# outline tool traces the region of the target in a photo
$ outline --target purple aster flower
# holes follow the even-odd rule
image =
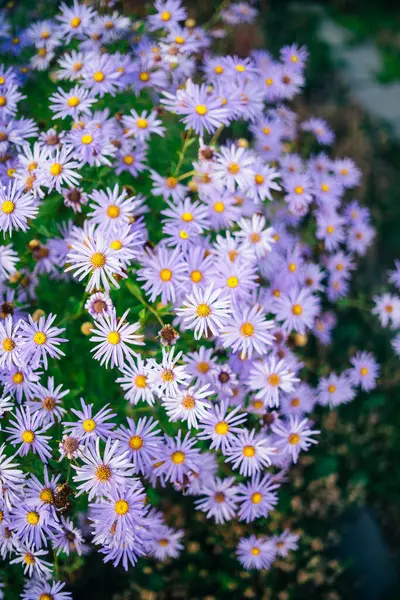
[[[136,362],[129,360],[129,364],[125,364],[120,370],[122,376],[115,381],[120,384],[125,393],[125,398],[132,404],[136,405],[139,401],[144,400],[151,406],[154,404],[154,395],[149,385],[148,376],[149,368],[138,354],[136,358]]]
[[[307,288],[298,289],[294,288],[287,293],[282,293],[273,306],[277,321],[282,321],[282,327],[284,331],[288,333],[293,330],[301,334],[305,333],[306,329],[311,329],[313,325],[314,320],[320,311],[320,304],[319,299],[312,294]]]
[[[263,433],[256,433],[255,429],[250,430],[244,429],[238,435],[231,443],[229,448],[225,452],[226,457],[225,462],[232,462],[232,467],[234,470],[239,469],[240,474],[246,477],[253,475],[271,464],[271,456],[276,450],[276,448],[267,446],[269,439],[265,437]]]
[[[243,190],[247,188],[251,181],[253,174],[252,165],[255,159],[253,155],[245,148],[237,148],[233,143],[228,147],[223,145],[216,157],[216,161],[213,167],[213,174],[217,182],[224,185],[229,192],[234,192],[237,187]]]
[[[224,327],[231,312],[231,303],[221,288],[214,289],[214,285],[211,283],[207,289],[201,290],[196,287],[193,288],[192,293],[187,295],[181,308],[176,309],[177,314],[181,316],[183,320],[183,327],[186,329],[194,329],[194,335],[195,339],[200,339],[203,335],[208,336],[210,331],[213,335],[217,335],[219,330]]]
[[[353,366],[349,373],[350,379],[353,385],[360,386],[363,391],[370,391],[376,387],[376,381],[379,375],[380,368],[373,355],[368,352],[359,352],[349,360]]]
[[[320,343],[324,345],[328,345],[331,341],[332,333],[333,328],[336,326],[336,318],[333,312],[326,312],[321,314],[319,318],[316,319],[314,324],[313,331],[314,335],[316,336]]]
[[[221,98],[214,92],[210,93],[205,84],[197,85],[188,78],[185,89],[177,90],[176,96],[164,91],[165,99],[161,100],[168,110],[184,116],[182,122],[186,125],[186,129],[193,129],[196,134],[203,136],[205,132],[214,133],[220,126],[228,124],[231,116],[229,110],[224,106]]]
[[[9,393],[14,397],[16,397],[17,402],[21,403],[23,396],[28,400],[33,397],[36,390],[36,385],[39,380],[39,373],[35,373],[30,367],[23,368],[14,366],[9,370],[0,372],[0,380],[4,388],[4,393]]]
[[[50,193],[55,188],[57,192],[61,193],[61,187],[65,185],[69,187],[77,186],[78,181],[82,176],[75,171],[80,168],[80,163],[72,158],[72,155],[75,155],[75,150],[70,146],[63,146],[62,149],[57,149],[54,154],[50,155],[43,164],[38,166],[37,176],[39,185],[47,187]]]
[[[201,489],[201,495],[206,497],[196,500],[195,505],[196,509],[206,513],[207,518],[213,518],[216,524],[222,524],[233,519],[236,513],[238,498],[237,499],[238,486],[234,484],[236,478],[230,477],[223,479],[216,477],[207,485],[203,485]]]
[[[344,229],[345,219],[333,211],[331,209],[328,214],[318,213],[317,218],[317,225],[316,238],[324,241],[324,244],[327,251],[331,252],[337,249],[338,245],[344,242],[345,238],[345,234]]]
[[[155,0],[154,7],[156,10],[156,14],[148,16],[148,21],[150,32],[159,29],[163,29],[172,30],[178,25],[179,21],[184,21],[187,17],[187,12],[185,8],[183,8],[180,0]]]
[[[80,122],[69,132],[67,139],[68,143],[73,147],[75,154],[79,156],[80,160],[80,167],[86,164],[92,166],[111,165],[111,158],[116,154],[117,150],[105,134],[105,133],[99,125],[99,122],[94,120],[81,125]]]
[[[216,230],[224,229],[229,227],[240,218],[241,212],[235,195],[229,192],[222,192],[214,187],[213,189],[208,191],[208,195],[201,198],[208,207],[208,213],[211,227]],[[230,235],[228,231],[226,235]]]
[[[60,12],[56,17],[60,24],[60,35],[65,38],[67,42],[70,42],[73,37],[77,37],[81,39],[86,32],[91,22],[95,15],[93,8],[89,7],[74,0],[72,7],[67,5],[66,3],[62,3],[60,7]]]
[[[337,159],[335,160],[333,168],[340,181],[345,188],[352,188],[358,186],[361,178],[361,172],[356,165],[352,159],[347,157],[342,159]]]
[[[111,433],[115,426],[113,422],[107,422],[116,416],[108,404],[104,405],[97,413],[93,414],[93,404],[86,404],[83,398],[81,398],[81,410],[71,408],[71,412],[78,418],[78,421],[67,422],[69,421],[62,422],[65,427],[65,433],[69,436],[75,437],[82,441],[84,445],[88,445],[100,438],[104,441],[111,437]]]
[[[373,300],[375,304],[371,314],[377,315],[382,326],[385,327],[390,326],[394,329],[400,325],[400,297],[387,293],[383,293],[385,294],[373,296]]]
[[[71,466],[75,469],[76,473],[73,478],[74,482],[78,484],[78,494],[87,493],[89,500],[96,496],[101,496],[109,490],[117,486],[123,486],[134,473],[134,470],[130,463],[128,456],[128,450],[121,453],[119,441],[113,441],[108,437],[104,450],[103,457],[100,451],[100,439],[97,438],[95,444],[87,446],[82,453],[81,458],[84,466],[78,466],[72,463]]]
[[[0,321],[0,367],[10,369],[14,366],[20,365],[20,359],[19,355],[20,347],[20,342],[18,335],[19,323],[14,324],[12,315],[5,318],[4,325]]]
[[[13,462],[14,456],[8,457],[5,453],[6,444],[4,442],[0,447],[0,480],[2,491],[2,497],[8,508],[11,509],[12,505],[19,501],[19,498],[22,492],[26,477],[22,470],[19,467],[19,463]]]
[[[184,363],[185,363],[187,372],[200,383],[205,383],[209,381],[210,373],[215,365],[215,359],[212,359],[213,349],[200,346],[198,351],[186,354],[184,358]]]
[[[266,354],[268,346],[272,345],[273,337],[269,331],[274,328],[275,324],[273,320],[266,320],[264,315],[259,305],[254,305],[253,307],[235,308],[232,314],[224,325],[220,337],[225,348],[231,348],[233,352],[241,351],[241,358],[251,358],[254,350],[257,354],[262,355]]]
[[[95,98],[91,97],[89,91],[81,88],[81,87],[77,85],[67,92],[66,92],[60,87],[57,92],[50,97],[50,110],[55,113],[52,119],[63,118],[70,116],[75,120],[82,114],[90,115],[91,106],[96,102]]]
[[[293,415],[303,415],[311,412],[315,405],[316,399],[314,390],[307,384],[302,381],[291,394],[283,398],[281,404],[281,409],[283,414],[288,416]]]
[[[150,530],[150,538],[146,544],[147,553],[154,557],[159,561],[163,561],[169,558],[177,558],[183,548],[181,541],[183,534],[183,530],[175,530],[164,525],[160,527],[154,528],[154,531]]]
[[[271,191],[274,190],[278,191],[282,188],[275,180],[279,175],[278,171],[269,165],[263,165],[262,163],[253,164],[253,177],[245,193],[257,203],[264,201],[266,199],[273,201]]]
[[[311,445],[318,442],[311,437],[320,433],[320,431],[310,429],[311,422],[307,419],[300,420],[299,415],[289,415],[289,421],[277,423],[272,425],[272,431],[277,437],[275,441],[277,447],[281,453],[290,455],[294,463],[297,463],[298,457],[301,451],[307,451]]]
[[[25,491],[25,502],[30,505],[36,506],[38,504],[43,504],[49,507],[53,514],[53,516],[56,516],[56,509],[54,503],[57,490],[57,484],[61,476],[60,474],[56,475],[49,475],[46,464],[44,467],[44,481],[42,482],[31,472]]]
[[[366,252],[372,241],[375,236],[375,229],[367,223],[361,221],[348,229],[347,238],[347,245],[349,250],[356,253],[361,256],[365,255]]]
[[[149,470],[158,456],[162,453],[162,440],[159,435],[161,429],[156,429],[160,424],[152,418],[141,418],[136,422],[132,419],[127,417],[128,427],[121,425],[115,433],[115,438],[121,441],[121,449],[128,452],[135,469],[135,474],[146,474]]]
[[[26,220],[35,218],[38,212],[38,208],[35,204],[34,198],[31,193],[25,193],[15,180],[12,184],[11,181],[6,188],[0,190],[0,230],[2,230],[5,236],[7,231],[11,235],[13,229],[17,230],[21,229],[25,232],[29,227]]]
[[[239,561],[246,569],[255,569],[259,570],[264,569],[269,569],[274,561],[276,556],[276,551],[273,542],[264,537],[257,537],[256,535],[252,535],[247,538],[241,538],[237,547],[236,553]]]
[[[202,387],[192,386],[180,391],[176,394],[165,396],[161,402],[165,408],[170,421],[186,421],[189,429],[192,427],[198,428],[198,421],[202,422],[207,418],[211,405],[207,397],[213,394],[213,390],[208,389],[211,385],[207,384]]]
[[[179,249],[176,249],[172,251],[165,248],[159,248],[154,252],[150,251],[142,257],[143,268],[139,269],[137,276],[138,281],[144,281],[145,283],[141,285],[142,288],[150,298],[153,303],[160,294],[163,305],[176,301],[177,290],[184,281],[184,272],[186,267]]]
[[[36,549],[33,544],[25,543],[19,545],[15,551],[17,555],[14,559],[10,561],[10,564],[22,564],[24,569],[24,574],[30,577],[34,575],[47,579],[51,577],[53,566],[53,564],[41,558],[44,555],[48,555],[48,549]]]
[[[83,87],[90,90],[92,96],[98,96],[101,98],[108,93],[113,96],[116,94],[118,87],[118,82],[119,74],[116,70],[115,61],[113,55],[107,53],[103,54],[92,53],[89,60],[84,62],[81,73],[82,77],[82,83]]]
[[[179,182],[177,178],[173,176],[164,177],[160,175],[155,171],[150,169],[150,175],[153,182],[152,194],[158,196],[162,196],[167,201],[171,197],[175,203],[181,201],[185,198],[187,191],[187,187]]]
[[[339,376],[332,372],[328,377],[320,379],[317,390],[317,401],[322,406],[327,406],[333,408],[341,404],[347,403],[354,399],[355,395],[355,391],[353,388],[348,376],[344,373]]]
[[[301,71],[304,67],[307,60],[309,54],[305,46],[300,46],[300,48],[297,44],[293,44],[289,46],[285,46],[280,49],[280,58],[284,63],[290,65],[294,69]]]
[[[31,365],[39,365],[42,361],[46,370],[48,367],[48,360],[47,356],[58,359],[65,354],[57,347],[63,342],[67,342],[67,339],[58,336],[66,329],[52,326],[57,316],[50,313],[48,317],[41,316],[38,322],[33,321],[32,317],[29,314],[29,321],[19,321],[20,327],[18,333],[18,340],[21,350],[21,359],[29,361]]]
[[[290,393],[294,390],[294,386],[299,380],[290,369],[288,364],[283,360],[277,360],[274,356],[261,362],[255,362],[250,374],[248,384],[251,390],[259,390],[255,397],[264,401],[265,405],[270,407],[279,406],[279,396],[281,392]]]
[[[160,119],[157,118],[157,111],[152,111],[149,113],[145,110],[139,115],[133,108],[130,112],[130,116],[122,116],[122,122],[125,128],[127,136],[132,136],[140,142],[145,142],[149,139],[151,134],[156,134],[164,137],[165,130]]]
[[[44,424],[61,421],[66,411],[61,404],[64,397],[68,394],[70,390],[62,390],[63,386],[61,383],[56,388],[53,377],[49,377],[48,380],[47,386],[39,384],[36,386],[35,397],[27,403],[34,414],[38,410]]]
[[[243,520],[247,523],[251,522],[258,518],[267,517],[270,511],[274,509],[278,502],[278,496],[276,491],[280,486],[276,478],[269,474],[265,474],[262,478],[258,472],[253,476],[249,482],[245,483],[239,483],[237,494],[237,498],[240,504],[240,507],[238,512],[239,520]]]
[[[48,506],[40,504],[34,506],[26,504],[22,504],[14,509],[12,527],[17,538],[23,543],[34,544],[36,548],[40,549],[48,544],[48,539],[53,537],[53,529],[60,527],[52,516]]]
[[[53,535],[52,544],[53,550],[55,550],[57,554],[64,553],[68,556],[75,553],[80,556],[88,551],[88,547],[84,543],[84,538],[81,530],[74,526],[72,520],[67,517],[61,516],[60,520],[60,524]]]
[[[303,131],[310,132],[314,134],[319,144],[326,145],[332,145],[335,139],[334,133],[329,127],[326,121],[321,118],[313,117],[305,121],[301,124],[301,128]]]
[[[220,261],[215,265],[214,276],[215,280],[230,297],[233,303],[247,300],[254,289],[258,287],[256,267],[255,266],[236,261],[232,265],[225,261]]]
[[[65,583],[57,581],[50,581],[50,582],[43,580],[32,579],[25,582],[24,590],[21,596],[21,600],[42,599],[52,598],[50,600],[72,600],[72,596],[70,592],[64,591]]]
[[[291,533],[287,528],[283,533],[277,536],[273,536],[270,540],[274,543],[277,555],[282,557],[286,557],[291,550],[296,550],[298,546],[299,535]]]
[[[96,288],[104,287],[107,292],[110,288],[110,282],[118,288],[119,284],[113,275],[118,275],[122,277],[128,276],[123,271],[119,260],[114,249],[110,247],[101,233],[92,230],[87,234],[83,234],[81,240],[72,242],[71,247],[71,251],[67,257],[69,265],[64,271],[75,270],[74,275],[80,281],[90,274],[90,278],[86,287],[86,291],[91,291]]]
[[[185,366],[177,364],[181,357],[183,352],[178,352],[174,357],[175,348],[166,349],[164,346],[162,349],[162,359],[160,363],[153,359],[149,359],[148,364],[149,368],[148,375],[150,387],[158,396],[163,396],[179,393],[179,386],[187,387],[190,376],[186,371]]]
[[[21,456],[25,456],[31,451],[38,454],[43,462],[47,464],[47,459],[51,457],[51,449],[48,441],[51,437],[44,434],[52,424],[48,422],[47,426],[42,423],[41,415],[37,412],[31,415],[30,407],[22,408],[16,408],[14,420],[10,421],[10,427],[4,428],[9,434],[8,439],[12,446],[18,446],[17,454]]]
[[[180,429],[175,439],[165,435],[165,446],[157,458],[156,466],[154,467],[154,471],[157,476],[164,476],[167,481],[171,481],[175,483],[183,483],[185,478],[189,478],[194,474],[198,473],[201,456],[200,451],[193,447],[196,443],[196,439],[190,437],[189,431],[183,439],[182,432]]]
[[[111,369],[115,366],[122,367],[128,357],[136,357],[136,352],[130,348],[128,344],[144,345],[142,334],[136,334],[140,326],[140,323],[129,324],[124,322],[129,311],[129,308],[118,320],[115,311],[110,315],[100,316],[96,321],[95,326],[92,330],[93,335],[90,339],[91,342],[100,342],[90,351],[95,353],[94,358],[100,361],[100,364],[108,368],[108,364],[111,360]]]
[[[90,295],[85,305],[85,308],[94,319],[98,319],[99,317],[103,317],[107,315],[111,315],[114,309],[112,301],[110,297],[107,293],[103,292],[96,292]]]

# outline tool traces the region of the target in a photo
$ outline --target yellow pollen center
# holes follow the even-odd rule
[[[230,163],[228,167],[229,174],[230,173],[235,175],[239,173],[240,169],[240,167],[238,163]]]
[[[360,371],[360,372],[362,376],[366,376],[368,373],[368,368],[364,367],[362,367]]]
[[[329,185],[327,184],[322,184],[321,186],[321,190],[325,192],[328,192],[329,190]]]
[[[12,201],[8,200],[2,203],[1,209],[4,214],[11,214],[13,213],[15,209],[15,205]]]
[[[215,426],[215,432],[219,435],[225,435],[228,433],[229,429],[229,424],[225,421],[219,421]]]
[[[261,552],[259,548],[257,547],[253,547],[250,552],[254,556],[258,556],[260,553]]]
[[[136,120],[136,124],[139,129],[147,129],[148,127],[148,123],[147,119],[143,118],[140,118]]]
[[[203,116],[207,114],[207,108],[205,105],[201,104],[199,105],[197,105],[195,109],[197,114],[201,116]]]
[[[116,331],[111,331],[108,335],[107,339],[110,344],[115,345],[119,344],[121,339],[120,334]]]
[[[25,430],[22,434],[21,437],[23,441],[24,442],[29,444],[33,443],[35,439],[35,435],[33,431],[29,430]]]
[[[31,565],[35,564],[35,557],[30,553],[25,553],[24,556],[24,562],[29,565]]]
[[[81,141],[84,145],[88,145],[92,143],[93,139],[93,138],[90,134],[86,134],[82,136]]]
[[[23,373],[19,372],[17,372],[12,376],[13,383],[17,384],[21,384],[24,380],[24,376]]]
[[[54,597],[50,594],[44,593],[40,595],[39,600],[54,600]]]
[[[104,73],[100,71],[98,71],[94,73],[93,78],[96,82],[100,82],[104,81],[105,77]]]
[[[98,466],[96,470],[95,475],[98,480],[102,482],[106,482],[110,480],[111,478],[112,473],[110,468],[106,465],[102,464]]]
[[[14,350],[16,344],[12,338],[5,338],[3,341],[3,347],[4,351],[9,352],[10,352],[13,350]]]
[[[251,243],[255,244],[259,242],[260,240],[261,239],[259,234],[255,232],[254,232],[250,234],[249,238]]]
[[[171,18],[171,13],[167,11],[163,11],[160,16],[162,21],[166,22],[170,20]]]
[[[135,383],[136,387],[141,388],[143,388],[142,389],[147,387],[147,380],[146,376],[142,375],[137,375],[135,378]]]
[[[299,186],[296,186],[295,189],[295,193],[299,195],[303,194],[304,191],[303,187]]]
[[[251,500],[253,504],[258,504],[261,502],[262,498],[262,494],[258,492],[252,493]]]
[[[302,307],[298,304],[294,304],[292,307],[292,313],[296,316],[300,316],[303,312],[303,311]]]
[[[82,425],[84,430],[89,433],[95,430],[96,428],[96,424],[94,420],[92,419],[87,419],[83,421]]]
[[[273,386],[274,387],[278,386],[280,383],[280,376],[274,373],[273,373],[269,375],[268,380],[269,385]]]
[[[129,509],[129,505],[127,501],[125,500],[117,500],[115,504],[115,512],[119,515],[124,515],[128,513]]]
[[[133,156],[131,155],[126,155],[125,157],[124,155],[123,162],[127,165],[131,165],[133,164],[135,160]]]
[[[110,248],[114,249],[114,250],[118,251],[122,248],[122,244],[119,240],[115,240],[110,243]]]
[[[218,65],[214,68],[214,72],[217,74],[222,74],[224,72],[224,68],[222,66]]]
[[[177,184],[177,180],[176,178],[171,176],[166,179],[166,184],[168,188],[173,189],[175,188]]]
[[[221,213],[225,210],[225,206],[223,202],[221,201],[219,201],[214,204],[214,209],[217,213]]]
[[[332,394],[336,391],[336,386],[332,384],[328,386],[328,391],[331,395]]]
[[[192,281],[195,283],[199,283],[203,278],[201,271],[195,270],[193,271],[192,271],[190,276]]]
[[[289,444],[293,445],[297,445],[300,441],[300,436],[296,433],[292,433],[294,434],[290,434],[288,438]]]
[[[246,445],[243,449],[242,454],[246,457],[251,458],[249,457],[254,457],[256,453],[256,450],[254,446],[250,445]]]
[[[53,163],[55,164],[51,165],[50,170],[51,175],[56,176],[60,175],[62,173],[63,169],[62,165],[59,163]]]
[[[139,79],[143,82],[147,82],[149,79],[149,73],[147,72],[141,72],[139,76]]]
[[[263,133],[266,135],[270,135],[271,131],[272,130],[268,127],[264,127],[263,129]]]
[[[182,221],[186,222],[190,222],[193,221],[194,218],[192,213],[188,212],[183,212],[181,216]]]
[[[140,450],[143,446],[143,439],[141,436],[135,435],[130,438],[129,445],[132,450]]]
[[[248,337],[252,336],[254,332],[254,327],[250,322],[246,322],[241,326],[240,331],[240,333],[245,336]]]
[[[81,24],[81,19],[78,17],[74,17],[70,22],[71,27],[76,28]]]
[[[39,514],[35,511],[31,511],[27,513],[26,517],[27,521],[30,525],[35,526],[39,523],[40,519],[40,518]]]
[[[236,288],[238,286],[239,282],[238,278],[236,276],[232,276],[228,278],[226,282],[228,287],[232,288]]]
[[[199,317],[203,317],[203,318],[207,317],[211,314],[211,310],[209,306],[209,305],[202,303],[204,304],[199,304],[197,307],[196,312]]]
[[[294,407],[298,407],[300,404],[300,399],[298,398],[293,398],[291,401],[291,406]]]
[[[40,492],[39,499],[44,502],[48,504],[52,504],[54,501],[54,495],[51,489],[45,488]]]
[[[326,230],[328,234],[332,234],[334,231],[334,226],[327,226]]]
[[[193,409],[195,406],[195,399],[191,396],[185,396],[182,402],[182,406],[186,409]]]
[[[172,272],[170,269],[166,268],[165,268],[160,271],[160,279],[165,282],[167,282],[171,280],[172,276]]]
[[[171,459],[174,464],[181,464],[184,462],[185,458],[185,454],[181,451],[175,451],[172,455]]]
[[[103,267],[106,263],[106,258],[104,254],[99,252],[95,252],[91,257],[91,263],[94,268],[99,268]]]
[[[0,96],[0,105],[1,107],[6,105],[7,101],[7,99],[4,95]]]
[[[120,214],[120,208],[116,205],[109,205],[107,209],[107,215],[108,217],[113,219],[117,218]]]
[[[174,381],[175,377],[174,373],[173,371],[169,369],[165,369],[162,373],[161,376],[162,380],[166,382],[170,382]]]
[[[261,185],[263,184],[265,180],[264,176],[260,174],[256,174],[254,178],[255,182],[257,185]]]
[[[68,99],[67,104],[71,107],[75,107],[79,105],[80,103],[80,98],[76,96],[73,96]]]
[[[34,343],[38,345],[43,345],[46,343],[47,339],[47,337],[45,333],[38,331],[40,332],[35,333],[34,337],[33,338]]]
[[[209,372],[210,368],[209,364],[206,362],[199,362],[196,366],[197,371],[200,373],[205,374]]]
[[[254,400],[252,403],[253,409],[254,407],[257,411],[258,410],[262,409],[264,405],[262,401],[260,400]]]

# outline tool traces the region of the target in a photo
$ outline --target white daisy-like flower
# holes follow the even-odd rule
[[[126,357],[137,355],[127,344],[144,345],[142,334],[137,335],[136,333],[140,327],[140,323],[131,324],[124,322],[129,311],[128,308],[119,320],[117,317],[115,311],[110,315],[101,316],[96,322],[96,326],[92,331],[93,335],[90,339],[91,342],[100,342],[90,351],[95,353],[94,358],[100,361],[101,366],[105,363],[106,369],[111,360],[111,368],[115,366],[122,367],[125,363]]]
[[[125,392],[125,399],[135,405],[142,400],[146,401],[151,406],[155,403],[154,395],[150,388],[148,377],[149,368],[145,363],[140,356],[136,356],[136,362],[130,361],[121,368],[121,376],[116,380]]]
[[[71,145],[66,145],[59,149],[53,154],[48,157],[38,169],[37,176],[39,185],[47,187],[50,191],[55,188],[60,194],[62,186],[76,187],[81,176],[77,171],[80,167],[80,163],[72,158],[76,154],[76,150]]]
[[[279,406],[279,396],[280,392],[291,393],[294,388],[294,384],[298,382],[299,378],[295,377],[294,373],[290,371],[284,359],[278,361],[274,356],[267,360],[255,363],[250,372],[248,384],[251,390],[258,390],[255,398],[263,400],[265,405],[270,407]]]
[[[18,324],[13,324],[13,316],[7,316],[4,322],[4,326],[0,321],[0,367],[4,368],[5,366],[9,369],[11,369],[13,365],[20,365],[19,356],[19,349],[17,332],[18,330]]]
[[[253,251],[257,259],[263,258],[272,248],[272,246],[275,242],[274,235],[274,230],[271,226],[266,228],[266,220],[264,216],[254,214],[251,219],[246,218],[242,218],[239,222],[240,231],[233,234],[242,241],[243,246]]]
[[[181,351],[174,357],[175,348],[173,347],[169,350],[163,347],[162,350],[162,360],[160,365],[154,359],[150,359],[148,362],[150,368],[149,373],[149,381],[151,390],[155,392],[159,396],[175,395],[179,393],[179,385],[188,386],[188,380],[192,377],[185,371],[185,366],[177,364],[182,355]]]
[[[197,389],[196,385],[180,391],[177,394],[164,398],[162,403],[165,406],[168,417],[173,421],[181,420],[182,421],[187,421],[188,427],[198,428],[198,421],[201,421],[209,415],[209,410],[211,406],[210,402],[205,399],[214,393],[209,388],[209,384]]]
[[[241,351],[241,358],[252,358],[253,350],[260,355],[264,355],[274,339],[274,335],[268,332],[276,326],[273,320],[266,320],[264,315],[259,305],[256,305],[252,308],[248,307],[244,308],[236,308],[233,312],[220,335],[223,344],[225,348],[230,348],[234,352]]]
[[[290,415],[289,420],[285,423],[272,424],[272,431],[279,437],[275,442],[280,451],[285,454],[290,454],[294,463],[296,463],[301,450],[307,451],[312,444],[319,443],[311,437],[320,433],[320,430],[313,430],[310,428],[311,422],[307,418],[300,420],[299,416]]]
[[[73,241],[71,245],[73,250],[67,254],[67,259],[69,266],[64,270],[67,272],[73,270],[73,275],[80,281],[90,274],[90,278],[86,287],[87,291],[104,287],[107,292],[110,288],[110,281],[118,288],[118,283],[114,276],[116,274],[122,277],[127,277],[126,273],[122,272],[121,264],[114,249],[110,247],[101,234],[92,230],[87,234],[83,235],[82,241]]]
[[[13,183],[9,183],[7,188],[0,189],[0,229],[5,235],[7,232],[11,235],[13,229],[26,231],[29,227],[26,220],[35,218],[38,212],[38,208],[35,204],[34,196],[30,193],[26,193],[20,186],[19,182],[14,181]]]
[[[231,302],[229,298],[221,297],[222,292],[222,288],[213,289],[213,283],[205,290],[200,290],[194,286],[192,293],[186,296],[187,300],[183,301],[183,307],[176,310],[177,314],[183,318],[183,324],[186,329],[194,329],[194,335],[195,339],[199,339],[203,334],[207,334],[208,330],[214,335],[217,335],[219,331],[225,324],[231,312]]]

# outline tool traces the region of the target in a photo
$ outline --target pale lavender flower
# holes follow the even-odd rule
[[[262,355],[266,354],[268,346],[272,344],[274,337],[269,331],[275,327],[274,321],[266,319],[259,305],[252,306],[240,307],[234,309],[232,314],[225,323],[219,335],[225,348],[231,348],[232,352],[241,352],[241,358],[251,358],[254,350],[258,355]]]
[[[181,316],[183,320],[183,327],[186,329],[194,329],[194,335],[195,339],[200,339],[200,337],[209,335],[209,331],[215,336],[225,325],[231,312],[231,303],[230,299],[226,297],[221,288],[214,289],[214,285],[210,284],[207,289],[201,290],[196,287],[193,288],[192,293],[187,295],[182,307],[176,309],[177,314]]]
[[[31,365],[39,365],[42,361],[46,370],[48,366],[48,357],[59,359],[60,357],[65,355],[58,346],[63,342],[67,342],[67,339],[59,337],[66,328],[59,328],[52,325],[57,316],[50,313],[48,317],[41,316],[38,322],[34,322],[30,314],[28,322],[20,320],[20,327],[18,331],[18,341],[21,351],[21,359],[29,361]]]
[[[231,443],[229,448],[225,452],[226,457],[225,462],[231,462],[234,470],[239,469],[240,474],[246,477],[253,475],[271,464],[271,455],[276,452],[276,448],[267,446],[270,441],[263,433],[256,433],[255,429],[250,430],[244,429],[238,435]]]
[[[49,444],[50,436],[44,434],[52,424],[43,425],[41,415],[37,412],[31,415],[30,407],[22,408],[16,408],[14,420],[10,421],[10,426],[4,429],[9,433],[8,439],[12,446],[18,446],[17,453],[21,456],[25,456],[30,452],[37,453],[43,462],[47,464],[47,459],[51,457],[51,449]]]
[[[259,390],[256,394],[256,398],[263,400],[265,405],[270,407],[279,406],[279,397],[281,392],[290,393],[294,390],[295,385],[299,380],[290,369],[289,365],[283,360],[277,360],[274,356],[261,362],[255,362],[250,372],[248,386],[253,390]]]
[[[239,562],[247,569],[255,569],[259,570],[264,569],[269,569],[274,561],[276,556],[276,551],[273,542],[265,537],[257,537],[256,535],[252,535],[248,538],[244,538],[240,539],[236,552]]]
[[[111,360],[111,369],[115,366],[122,368],[128,357],[134,357],[138,354],[130,348],[129,344],[144,345],[142,334],[135,334],[140,327],[140,323],[129,324],[125,320],[129,312],[129,308],[118,320],[115,311],[110,315],[100,316],[97,320],[95,326],[92,330],[93,335],[90,339],[91,342],[99,342],[91,351],[95,359],[99,360],[101,365],[105,364],[106,369]]]
[[[206,497],[196,500],[195,505],[196,509],[205,512],[208,519],[213,518],[216,524],[222,524],[233,519],[236,512],[238,500],[237,494],[239,489],[235,482],[235,477],[230,477],[223,479],[216,477],[207,485],[203,485],[201,489],[201,495]]]
[[[373,355],[368,352],[359,352],[349,360],[353,366],[349,373],[352,384],[356,386],[360,386],[363,391],[370,391],[376,387],[376,381],[379,375],[380,368]]]
[[[239,483],[237,495],[240,506],[238,513],[239,520],[243,520],[247,523],[251,522],[258,518],[267,517],[270,511],[274,509],[278,502],[278,496],[276,491],[280,486],[278,479],[271,475],[266,473],[262,478],[259,472],[253,476],[249,482],[245,483]]]
[[[299,416],[289,415],[289,421],[277,423],[272,425],[272,431],[277,437],[275,440],[276,447],[284,454],[288,454],[292,457],[293,463],[297,462],[300,451],[307,451],[312,444],[316,444],[317,442],[312,436],[319,434],[320,431],[310,429],[311,423],[307,418],[300,420]]]

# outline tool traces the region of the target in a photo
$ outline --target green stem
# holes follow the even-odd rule
[[[216,144],[225,126],[222,124],[217,130],[214,135],[209,144],[211,146]]]
[[[177,179],[179,181],[197,174],[198,173],[195,169],[184,174],[179,176]]]
[[[192,136],[192,131],[193,130],[189,129],[185,137],[184,143],[183,144],[182,149],[179,153],[179,160],[177,165],[175,169],[174,175],[175,177],[178,175],[183,163],[185,156],[186,151],[189,146],[194,140],[191,136]]]
[[[156,310],[155,310],[146,302],[141,294],[136,291],[135,287],[131,285],[129,281],[126,284],[129,290],[136,299],[146,308],[153,314],[161,325],[163,328],[164,324],[164,323],[161,318],[158,314]]]

